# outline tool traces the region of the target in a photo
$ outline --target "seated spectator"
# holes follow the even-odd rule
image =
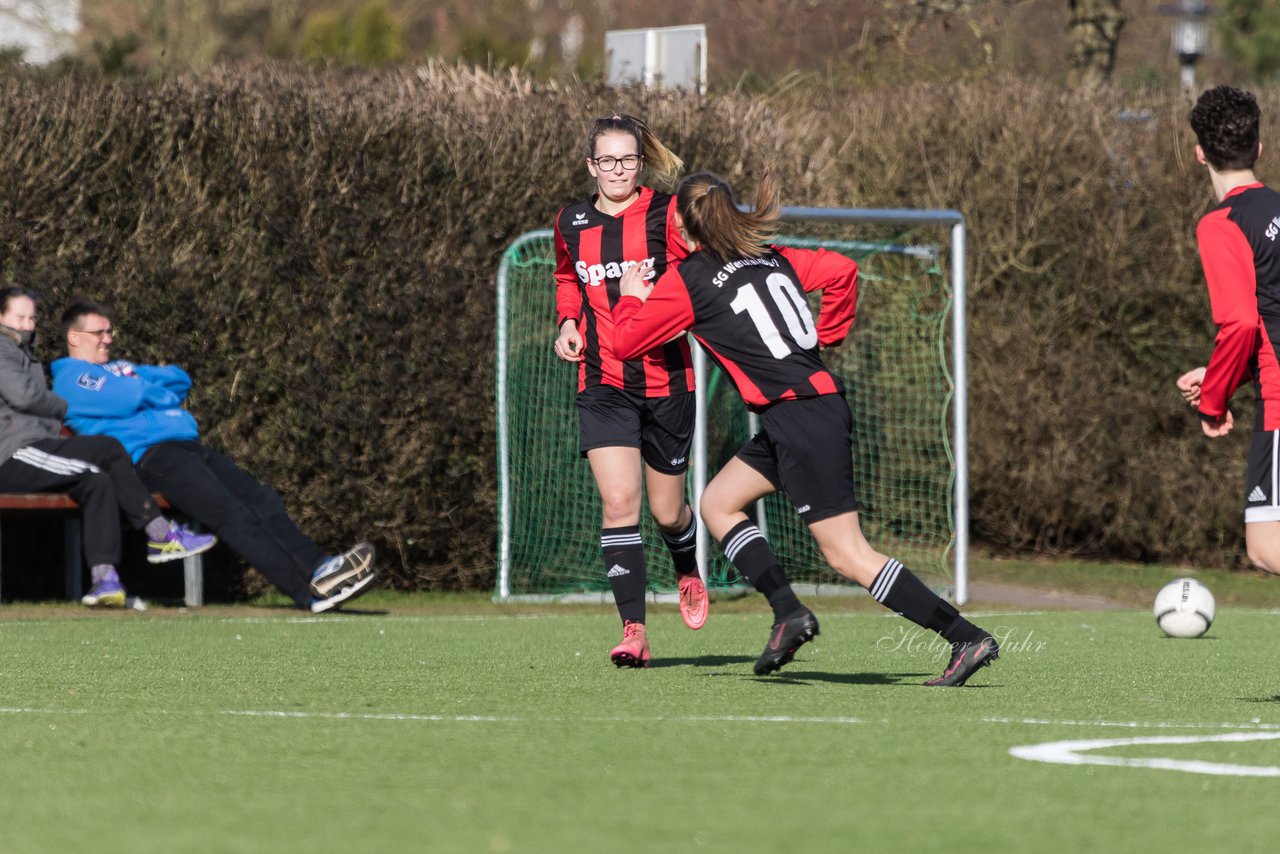
[[[109,358],[113,341],[112,314],[106,306],[82,300],[68,307],[60,320],[69,356],[52,363],[54,390],[67,399],[66,423],[79,435],[115,437],[124,445],[146,487],[163,494],[176,509],[212,531],[241,558],[261,572],[300,607],[316,612],[329,610],[365,592],[375,579],[374,547],[362,542],[340,555],[331,555],[309,538],[291,520],[279,495],[239,468],[230,458],[201,443],[196,419],[182,405],[193,383],[179,366],[138,365]]]
[[[92,589],[81,601],[88,606],[124,607],[127,595],[116,570],[121,557],[121,512],[133,527],[148,534],[148,561],[155,563],[180,559],[209,550],[217,540],[214,536],[197,534],[167,520],[158,511],[150,492],[140,481],[120,441],[106,436],[62,436],[62,420],[68,407],[65,400],[48,389],[42,365],[34,357],[37,295],[31,290],[10,287],[0,293],[0,490],[19,493],[66,492],[80,505],[83,523],[84,558],[91,571]]]

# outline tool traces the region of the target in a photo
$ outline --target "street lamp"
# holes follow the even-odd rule
[[[1176,4],[1162,6],[1157,10],[1158,14],[1175,17],[1172,29],[1172,48],[1180,63],[1182,88],[1190,93],[1195,88],[1195,64],[1205,55],[1209,39],[1209,26],[1206,19],[1216,11],[1202,0],[1179,0]]]

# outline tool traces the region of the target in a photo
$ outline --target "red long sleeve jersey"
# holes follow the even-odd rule
[[[1280,194],[1257,182],[1230,191],[1218,206],[1201,219],[1197,228],[1197,240],[1210,297],[1213,318],[1218,330],[1202,386],[1199,412],[1203,418],[1217,420],[1226,413],[1229,399],[1251,373],[1255,376],[1259,406],[1257,423],[1262,430],[1280,429],[1280,364],[1275,347],[1280,340],[1280,222]]]
[[[838,380],[827,370],[819,355],[819,345],[829,346],[843,342],[855,318],[858,268],[852,259],[827,251],[774,247],[762,258],[725,261],[713,253],[698,250],[661,278],[644,302],[635,297],[622,297],[614,308],[614,351],[624,359],[689,330],[732,380],[749,408],[760,410],[776,402],[843,392]],[[822,290],[821,308],[815,324],[803,292]]]
[[[689,254],[675,222],[675,197],[641,186],[638,198],[616,217],[598,211],[591,198],[563,208],[555,220],[555,238],[558,328],[568,319],[575,319],[584,343],[584,360],[580,363],[578,391],[603,383],[649,397],[662,397],[695,389],[692,360],[687,340],[665,341],[624,361],[614,351],[612,310],[619,298],[619,280],[628,267],[652,259],[655,278],[662,275],[671,264]]]

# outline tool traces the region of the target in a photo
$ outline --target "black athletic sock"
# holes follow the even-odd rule
[[[768,599],[776,620],[781,621],[803,607],[790,585],[785,572],[759,528],[749,520],[744,520],[729,531],[722,543],[725,555],[751,584]]]
[[[690,509],[690,521],[686,530],[681,533],[672,535],[662,530],[662,537],[670,553],[677,574],[686,576],[696,574],[698,570],[696,556],[696,536],[697,528],[696,519]]]
[[[611,586],[620,617],[625,622],[645,623],[646,570],[642,540],[638,526],[602,528],[601,545],[605,570]]]
[[[895,559],[890,558],[872,582],[870,592],[877,601],[918,625],[936,632],[951,643],[959,643],[975,640],[985,635],[983,631],[962,617],[954,607],[931,591],[917,576]]]

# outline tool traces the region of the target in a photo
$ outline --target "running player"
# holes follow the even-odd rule
[[[858,270],[854,261],[831,251],[784,248],[768,245],[780,212],[772,181],[767,175],[758,186],[754,212],[739,211],[730,186],[717,175],[702,172],[682,180],[677,191],[677,223],[683,230],[692,253],[653,285],[631,270],[621,280],[622,295],[614,309],[614,349],[624,359],[690,331],[732,380],[749,408],[759,413],[762,429],[712,480],[701,500],[702,519],[740,573],[769,600],[775,619],[768,643],[754,668],[759,676],[777,670],[792,659],[797,649],[820,632],[817,619],[798,599],[767,540],[743,510],[764,496],[781,489],[795,506],[833,570],[868,588],[878,602],[951,642],[952,655],[946,671],[926,685],[959,685],[998,656],[998,645],[992,635],[970,623],[899,562],[871,548],[860,530],[852,473],[851,414],[839,381],[824,367],[818,349],[843,342],[854,320]],[[803,294],[822,290],[821,310],[815,324]]]
[[[1253,564],[1271,573],[1280,574],[1280,419],[1280,244],[1280,194],[1260,183],[1253,170],[1260,151],[1260,109],[1253,94],[1230,86],[1218,86],[1201,94],[1189,116],[1197,140],[1196,160],[1205,167],[1218,205],[1198,221],[1197,240],[1210,298],[1212,317],[1218,329],[1208,367],[1198,367],[1180,377],[1177,384],[1184,397],[1198,412],[1203,433],[1212,439],[1227,435],[1235,424],[1227,402],[1251,374],[1256,381],[1257,409],[1247,461],[1244,520],[1246,551]]]
[[[646,566],[640,530],[641,490],[647,488],[649,507],[670,552],[678,578],[680,611],[689,628],[700,629],[708,614],[708,597],[696,564],[696,523],[684,489],[694,422],[694,380],[688,341],[671,341],[637,352],[625,364],[613,351],[611,310],[619,297],[619,282],[625,269],[644,269],[649,277],[660,275],[688,251],[674,223],[675,197],[639,184],[646,166],[672,180],[683,163],[655,137],[642,120],[615,114],[595,120],[587,138],[586,168],[596,183],[596,194],[561,210],[555,220],[558,337],[553,347],[560,358],[579,365],[577,406],[580,424],[580,450],[588,461],[603,503],[601,542],[604,566],[623,624],[623,641],[610,652],[617,667],[649,667],[651,655],[645,628]]]

